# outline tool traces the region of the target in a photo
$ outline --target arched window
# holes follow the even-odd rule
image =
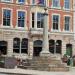
[[[28,53],[28,39],[24,38],[23,37],[21,44],[21,53]]]
[[[54,40],[49,40],[49,51],[52,53],[54,53]]]
[[[61,40],[57,40],[56,43],[56,53],[62,54],[61,53],[62,41]]]
[[[16,53],[20,53],[20,39],[18,38],[14,38],[13,41],[13,52]]]

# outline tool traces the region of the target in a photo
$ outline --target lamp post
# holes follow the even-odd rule
[[[46,11],[47,11],[47,8],[44,8],[45,11],[43,15],[44,15],[43,28],[43,43],[42,47],[41,56],[50,56],[49,47],[48,34],[48,15]]]

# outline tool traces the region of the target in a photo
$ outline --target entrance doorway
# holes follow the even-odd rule
[[[0,52],[1,54],[6,55],[7,53],[7,42],[5,41],[0,41]]]
[[[35,41],[34,42],[34,46],[33,50],[34,48],[33,56],[39,56],[41,51],[42,51],[42,41],[41,40],[37,40]]]
[[[72,44],[66,44],[66,54],[71,57],[72,55]]]

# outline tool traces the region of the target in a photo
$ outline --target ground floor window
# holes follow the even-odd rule
[[[19,53],[20,51],[20,39],[18,38],[14,38],[13,43],[13,52],[15,53]]]
[[[0,54],[6,55],[7,53],[7,42],[5,41],[0,41]]]
[[[27,52],[28,48],[28,39],[24,38],[23,37],[21,44],[21,53],[28,53],[28,50]]]
[[[60,40],[49,40],[49,51],[54,54],[56,53],[61,54],[61,51],[62,47],[61,49],[62,45],[62,41]]]
[[[24,38],[23,38],[21,42],[20,38],[14,38],[13,41],[13,52],[16,53],[27,53],[28,47],[28,39]]]

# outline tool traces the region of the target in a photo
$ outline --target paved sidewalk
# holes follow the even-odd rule
[[[24,74],[37,75],[75,75],[75,72],[70,72],[72,71],[68,72],[52,72],[42,71],[30,70],[21,69],[17,68],[13,69],[8,69],[0,68],[0,73],[13,73],[20,74]]]

